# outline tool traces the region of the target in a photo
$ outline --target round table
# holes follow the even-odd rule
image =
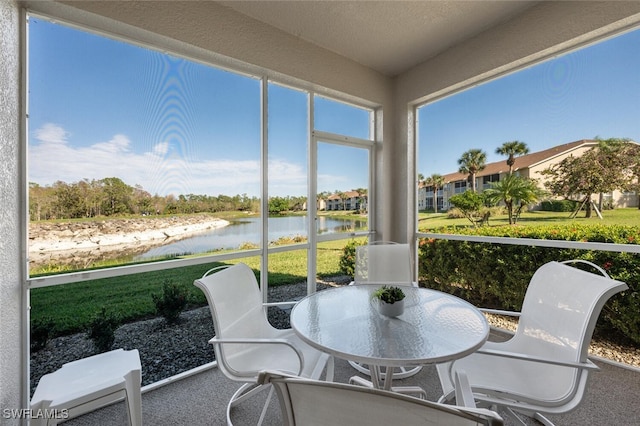
[[[372,370],[373,386],[391,389],[391,379],[380,383],[380,367],[390,368],[411,365],[419,365],[444,362],[463,357],[477,350],[488,338],[489,326],[484,316],[476,307],[457,297],[434,290],[405,286],[401,287],[406,295],[404,314],[394,318],[386,317],[378,313],[372,294],[380,285],[351,285],[317,292],[304,298],[293,307],[290,319],[292,328],[301,339],[316,348],[337,357],[376,366],[378,374]]]

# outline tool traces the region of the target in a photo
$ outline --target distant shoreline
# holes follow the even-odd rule
[[[49,263],[56,263],[60,261],[67,263],[72,259],[101,257],[109,253],[132,250],[140,252],[165,244],[178,241],[196,234],[224,227],[230,224],[229,221],[205,215],[157,217],[134,219],[114,219],[91,222],[31,223],[29,230],[29,258],[32,266]]]

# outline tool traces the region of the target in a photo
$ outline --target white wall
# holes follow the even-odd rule
[[[21,242],[20,219],[21,212],[20,197],[20,147],[19,88],[20,77],[19,54],[19,9],[14,1],[0,1],[0,165],[0,246],[0,269],[1,273],[0,284],[0,423],[4,425],[19,424],[18,420],[5,419],[3,410],[25,408],[21,403],[21,382],[23,364],[26,360],[21,351],[22,338],[21,325],[21,283],[23,282],[20,265]]]

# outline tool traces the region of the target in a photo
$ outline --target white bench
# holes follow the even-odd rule
[[[58,371],[42,376],[31,400],[31,426],[53,426],[62,421],[82,415],[112,403],[117,402],[124,398],[128,411],[129,422],[131,426],[142,426],[141,403],[141,365],[138,350],[126,350],[119,349],[64,364]]]

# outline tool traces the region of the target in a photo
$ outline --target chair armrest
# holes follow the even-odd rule
[[[294,305],[298,302],[296,301],[289,301],[287,302],[277,302],[263,303],[263,307],[267,308],[269,307],[273,307],[292,306]]]
[[[506,357],[507,358],[518,359],[526,361],[550,364],[588,370],[599,370],[600,368],[589,360],[585,362],[562,361],[558,360],[510,352],[492,349],[485,349],[481,348],[476,353],[485,355]]]
[[[299,368],[298,375],[301,372],[304,365],[304,359],[302,351],[289,341],[285,339],[278,339],[256,338],[220,338],[214,337],[208,341],[211,345],[234,344],[273,344],[284,345],[290,347],[294,352],[298,358],[299,362]]]
[[[301,377],[277,371],[267,370],[263,370],[259,372],[256,383],[264,385],[270,384],[271,380],[274,379],[279,380],[277,379],[292,378],[299,379]]]
[[[514,317],[520,317],[522,313],[514,311],[501,310],[485,308],[478,308],[481,312],[486,313],[497,315],[507,316]]]

